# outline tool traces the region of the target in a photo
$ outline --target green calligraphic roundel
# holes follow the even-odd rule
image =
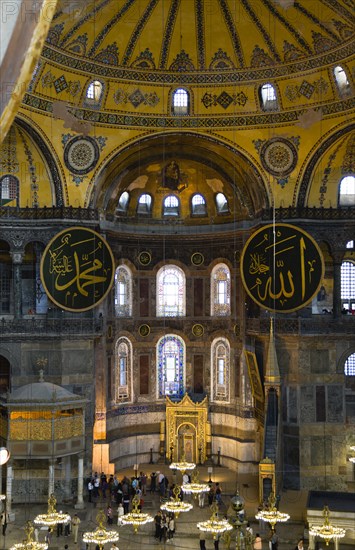
[[[41,262],[41,281],[48,296],[56,305],[65,310],[76,312],[86,311],[96,307],[106,296],[112,286],[114,278],[114,260],[112,252],[106,240],[99,234],[93,230],[81,227],[71,227],[60,232],[50,241],[45,250]]]
[[[265,226],[255,232],[248,240],[243,250],[241,260],[241,277],[246,291],[253,300],[260,306],[265,309],[276,312],[290,312],[300,309],[309,303],[319,290],[324,271],[324,262],[321,250],[310,235],[301,229],[292,225],[279,223]]]

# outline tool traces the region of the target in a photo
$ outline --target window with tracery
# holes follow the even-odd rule
[[[344,365],[344,374],[347,376],[355,376],[355,353],[354,353],[347,358]]]
[[[132,344],[127,338],[123,337],[116,342],[116,357],[115,380],[115,398],[116,402],[127,402],[132,400]]]
[[[147,194],[143,194],[139,197],[138,201],[137,212],[141,214],[149,214],[151,211],[152,199],[151,195]]]
[[[355,313],[355,263],[348,261],[344,261],[341,266],[341,298],[342,308],[347,311]]]
[[[218,264],[213,269],[211,275],[211,316],[225,316],[230,315],[231,292],[230,275],[230,271],[226,264]]]
[[[124,191],[120,196],[119,200],[118,201],[118,207],[117,207],[120,212],[127,212],[129,200],[129,193],[126,191]]]
[[[166,216],[178,216],[179,214],[179,199],[174,195],[169,195],[164,199],[163,204],[163,215]]]
[[[276,91],[275,87],[271,83],[267,83],[262,85],[259,90],[262,109],[265,111],[270,111],[278,109],[278,103]]]
[[[186,286],[186,279],[183,270],[176,266],[170,265],[166,265],[159,270],[157,274],[157,308],[156,313],[158,317],[175,317],[184,316],[186,313],[186,302],[185,298]]]
[[[338,202],[339,206],[351,206],[355,205],[355,175],[349,175],[342,178],[340,182],[339,189],[339,197]]]
[[[101,102],[103,97],[103,93],[104,87],[102,82],[98,80],[94,80],[96,81],[91,81],[87,87],[86,92],[84,103],[84,107],[85,106],[96,108],[101,106]]]
[[[185,390],[185,346],[183,340],[177,336],[170,334],[161,338],[157,345],[158,385],[158,397],[165,397],[165,396],[181,398],[184,394]]]
[[[228,213],[229,211],[228,202],[226,196],[222,193],[217,193],[216,198],[216,202],[217,212],[221,214],[224,213]]]
[[[182,88],[178,88],[173,92],[172,99],[172,111],[174,115],[185,115],[189,114],[189,94],[186,90]]]
[[[228,341],[222,337],[212,342],[211,353],[211,363],[212,367],[211,371],[212,377],[212,401],[220,401],[229,402],[230,383],[230,347]]]
[[[1,177],[0,180],[0,206],[17,206],[19,199],[19,180],[14,175],[9,174]]]
[[[115,315],[119,317],[130,317],[132,314],[132,276],[130,270],[125,266],[120,266],[116,269],[115,278]]]
[[[192,210],[192,215],[198,216],[199,215],[204,215],[207,213],[206,208],[206,202],[204,198],[201,194],[195,194],[192,198],[191,202]]]

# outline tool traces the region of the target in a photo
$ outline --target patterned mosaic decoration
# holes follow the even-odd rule
[[[64,134],[62,137],[62,144],[64,148],[64,161],[67,167],[74,176],[73,181],[78,185],[83,181],[82,177],[91,171],[97,164],[100,154],[106,143],[107,138],[100,136],[96,136],[95,138],[79,136],[74,137],[72,134]]]
[[[329,83],[321,77],[311,82],[304,80],[300,86],[294,85],[287,85],[285,89],[285,95],[289,101],[293,102],[298,100],[302,96],[309,100],[313,95],[319,98],[326,94],[329,88]]]
[[[158,104],[160,100],[156,93],[156,92],[147,93],[143,93],[138,87],[132,92],[128,92],[118,89],[114,94],[114,100],[116,104],[124,104],[131,103],[133,107],[137,108],[142,104],[154,107]]]
[[[220,95],[213,94],[206,92],[201,100],[203,104],[206,108],[219,105],[226,110],[230,105],[239,105],[244,107],[248,100],[248,98],[244,92],[235,93],[231,95],[224,91]]]
[[[39,207],[39,187],[37,179],[36,167],[36,163],[34,161],[32,152],[31,148],[27,142],[26,137],[23,131],[19,128],[18,130],[24,149],[29,167],[31,184],[30,188],[32,193],[32,207]]]
[[[300,137],[298,136],[288,139],[277,137],[267,140],[259,140],[253,141],[256,148],[259,153],[261,162],[265,170],[266,170],[276,178],[278,183],[283,188],[288,181],[289,174],[293,171],[296,166],[298,158],[297,152],[299,145]]]

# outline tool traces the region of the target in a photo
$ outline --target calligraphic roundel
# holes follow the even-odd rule
[[[292,225],[279,223],[264,226],[255,232],[248,240],[243,250],[241,258],[241,274],[244,287],[249,296],[261,307],[274,312],[291,312],[299,309],[308,304],[319,290],[324,271],[324,262],[321,250],[311,236],[301,229]]]
[[[45,250],[41,262],[41,281],[48,296],[56,305],[65,310],[79,312],[90,310],[99,304],[106,296],[112,286],[114,278],[114,258],[111,250],[107,242],[98,232],[82,227],[71,227],[60,232],[50,241]]]

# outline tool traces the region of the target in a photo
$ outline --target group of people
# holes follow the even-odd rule
[[[159,510],[154,518],[155,528],[155,539],[161,542],[165,542],[169,543],[173,538],[175,531],[175,523],[174,514],[166,514]]]

